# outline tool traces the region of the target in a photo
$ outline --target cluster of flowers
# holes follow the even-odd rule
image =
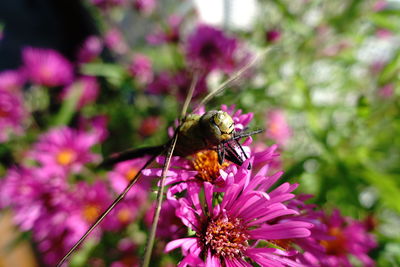
[[[89,150],[100,141],[97,133],[63,127],[53,129],[41,136],[39,140],[27,154],[25,158],[35,162],[29,165],[10,168],[3,179],[0,189],[0,204],[2,208],[12,207],[14,222],[24,231],[31,231],[33,239],[37,244],[38,250],[42,253],[45,264],[54,265],[84,233],[88,228],[107,207],[115,196],[126,186],[129,181],[137,172],[144,159],[130,161],[117,164],[113,170],[109,172],[107,178],[97,176],[95,182],[89,183],[84,180],[79,180],[79,176],[87,175],[94,178],[95,174],[90,172],[87,164],[99,162],[100,157]],[[113,231],[118,231],[136,219],[141,204],[147,199],[150,183],[143,179],[127,197],[123,204],[118,206],[92,236],[99,239],[102,230]]]
[[[181,247],[183,257],[180,266],[250,266],[254,263],[264,266],[330,266],[339,265],[350,266],[349,256],[355,256],[367,266],[372,266],[373,262],[367,255],[368,251],[375,247],[375,241],[362,223],[342,216],[336,210],[332,215],[328,215],[312,206],[304,203],[306,197],[293,195],[298,184],[285,183],[277,185],[282,172],[273,172],[272,167],[279,158],[274,145],[255,152],[250,137],[243,145],[250,157],[242,166],[226,163],[219,165],[215,151],[202,151],[189,158],[174,157],[167,182],[170,186],[163,207],[158,237],[168,241],[166,252]],[[52,128],[41,136],[26,153],[19,166],[8,170],[0,185],[0,208],[11,208],[15,223],[24,231],[30,231],[45,264],[54,265],[82,235],[118,193],[122,191],[146,160],[145,158],[117,164],[107,177],[91,171],[101,158],[91,150],[106,138],[105,121],[99,117],[79,128],[64,127]],[[181,18],[171,17],[166,28],[148,36],[148,42],[159,45],[166,43],[179,45],[185,53],[187,63],[176,70],[153,72],[151,62],[145,55],[135,54],[130,65],[125,70],[150,93],[184,95],[192,79],[192,74],[187,69],[193,69],[201,74],[196,91],[197,96],[206,91],[206,78],[214,69],[229,74],[247,61],[248,53],[244,51],[237,39],[228,36],[219,29],[200,24],[183,42],[180,34]],[[72,97],[78,92],[80,96],[76,106],[77,110],[94,101],[99,93],[99,86],[95,77],[77,75],[72,64],[56,51],[29,47],[23,50],[23,66],[18,70],[0,73],[0,142],[5,142],[14,134],[23,134],[25,121],[28,117],[28,111],[23,99],[23,85],[29,83],[37,87],[62,87],[59,98],[64,99]],[[159,168],[149,168],[142,171],[142,175],[147,177],[139,182],[122,203],[109,215],[92,236],[99,240],[103,231],[119,231],[135,220],[139,219],[148,197],[151,180],[162,172]],[[118,31],[112,30],[104,37],[104,42],[97,37],[88,37],[77,56],[77,64],[95,61],[105,45],[116,53],[124,53],[127,47],[120,43],[122,37]],[[283,145],[290,136],[290,131],[279,113],[270,113],[272,126],[267,131],[267,135]],[[221,107],[234,117],[237,130],[244,130],[252,119],[252,114],[244,114],[231,108]],[[132,241],[122,239],[119,250],[132,254]],[[92,1],[99,6],[118,4],[125,1]],[[151,222],[151,212],[143,218],[147,224]],[[161,155],[156,161],[161,164],[165,161]],[[134,1],[139,6],[147,1]],[[116,261],[113,266],[121,266],[121,262]],[[89,183],[90,178],[95,178],[95,182]],[[248,170],[249,163],[254,167]],[[27,90],[39,89],[32,87]]]
[[[244,142],[244,150],[249,152],[251,156],[241,167],[226,162],[219,165],[216,151],[201,151],[189,158],[173,157],[166,184],[170,185],[164,206],[169,214],[161,215],[159,236],[174,239],[166,245],[166,252],[181,248],[183,258],[178,266],[251,266],[255,263],[261,266],[351,266],[350,257],[356,257],[366,266],[373,266],[374,262],[366,255],[376,244],[373,236],[367,232],[367,227],[364,223],[342,216],[337,209],[330,215],[305,202],[310,196],[292,194],[299,184],[277,183],[283,172],[272,172],[270,165],[279,156],[276,152],[276,144],[256,153],[250,152],[251,138]],[[227,111],[234,119],[237,131],[243,130],[252,119],[252,114],[245,114],[223,105],[222,110]],[[159,176],[162,169],[144,169],[143,174],[150,177]],[[164,157],[160,156],[157,160],[160,163],[164,162]],[[249,163],[253,166],[252,170],[248,169]]]

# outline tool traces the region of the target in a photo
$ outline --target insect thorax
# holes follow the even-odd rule
[[[179,131],[175,154],[184,156],[192,154],[205,149],[213,149],[223,141],[231,138],[232,134],[234,131],[234,122],[230,115],[223,111],[217,111],[209,111],[201,115],[191,114],[186,117],[180,126]]]

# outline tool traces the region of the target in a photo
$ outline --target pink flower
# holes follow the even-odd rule
[[[16,92],[0,89],[0,143],[6,141],[14,135],[21,135],[23,132],[23,121],[26,116],[26,112],[23,103],[22,95],[18,92]]]
[[[128,49],[128,46],[125,41],[123,35],[119,29],[115,28],[111,28],[113,29],[108,30],[105,35],[104,38],[105,44],[109,49],[118,54],[122,54],[127,53]]]
[[[268,138],[270,138],[278,143],[278,144],[283,146],[286,145],[292,134],[291,128],[290,127],[287,122],[286,117],[283,111],[278,109],[276,109],[268,112],[267,117],[267,129],[266,134]]]
[[[219,69],[229,73],[233,71],[237,65],[235,57],[238,47],[238,43],[236,39],[226,36],[224,32],[216,28],[205,25],[201,25],[196,28],[196,30],[188,37],[185,49],[187,58],[190,64],[198,68],[200,68],[206,71],[210,71],[215,69]]]
[[[180,28],[183,20],[182,17],[175,15],[171,15],[167,20],[167,25],[166,29],[158,29],[153,33],[149,34],[146,38],[148,42],[149,43],[153,45],[158,45],[166,43],[170,43],[175,44],[179,42],[181,38],[180,33]]]
[[[74,94],[80,93],[80,97],[77,106],[78,109],[80,109],[86,105],[95,101],[99,93],[100,88],[95,77],[91,76],[83,76],[79,78],[78,78],[74,83],[64,88],[61,94],[62,99],[64,100],[70,97]]]
[[[185,226],[180,219],[175,215],[176,207],[173,202],[167,200],[163,202],[157,229],[157,237],[168,241],[184,237],[187,232],[187,230]],[[144,220],[150,229],[152,223],[155,209],[155,202],[153,204],[150,211],[145,214]]]
[[[279,40],[281,37],[281,33],[280,31],[276,29],[272,29],[272,30],[267,31],[265,37],[267,42],[271,43],[275,43],[275,42],[279,41]]]
[[[57,51],[50,49],[28,47],[23,49],[22,54],[24,65],[24,69],[27,75],[32,82],[40,85],[52,87],[56,86],[60,86],[69,84],[73,79],[73,68],[72,64],[59,53]]]
[[[147,92],[153,94],[170,94],[177,95],[179,100],[184,100],[189,88],[193,78],[191,73],[186,70],[181,70],[173,74],[166,71],[156,74],[152,82],[147,86]],[[203,76],[198,79],[193,97],[195,98],[199,96],[207,91],[207,87],[206,83],[205,76]]]
[[[131,75],[135,78],[142,84],[146,84],[150,82],[153,78],[152,64],[149,58],[146,56],[142,54],[135,54],[131,63],[129,67],[129,71]]]
[[[125,0],[90,0],[91,3],[96,6],[102,9],[107,10],[105,9],[116,7],[123,6],[127,4],[127,1]]]
[[[143,137],[147,137],[152,135],[158,130],[162,123],[162,121],[161,117],[157,116],[150,116],[148,117],[143,119],[140,125],[140,127],[138,131],[141,136]]]
[[[133,6],[134,4],[135,9],[144,14],[147,15],[151,14],[156,7],[156,1],[154,0],[134,0]]]
[[[92,35],[94,36],[89,36],[83,43],[81,47],[78,52],[77,58],[80,63],[86,63],[91,61],[95,59],[101,52],[103,48],[103,44],[101,39],[97,36]]]
[[[0,73],[0,90],[8,91],[13,92],[18,92],[21,88],[25,82],[25,77],[21,71],[13,70],[8,70]]]
[[[135,159],[122,162],[117,164],[112,171],[109,172],[109,179],[112,187],[115,192],[119,194],[125,189],[131,179],[135,178],[134,177],[146,162],[148,160],[145,156],[144,158]],[[135,185],[133,189],[128,192],[127,198],[135,198],[139,202],[143,202],[147,199],[150,188],[151,179],[140,179]]]
[[[320,259],[322,266],[352,266],[349,259],[350,254],[362,262],[364,266],[374,266],[374,261],[366,254],[377,246],[375,239],[371,234],[368,234],[364,224],[348,217],[343,217],[337,209],[330,216],[325,214],[320,219],[327,227],[327,234],[334,238],[330,240],[323,240],[319,243],[325,248],[326,253],[326,257]]]
[[[65,127],[60,128],[56,128],[41,136],[38,142],[34,146],[33,150],[30,152],[30,156],[44,167],[52,170],[57,173],[66,173],[71,172],[76,173],[80,171],[85,163],[94,162],[99,161],[99,156],[90,152],[90,148],[97,143],[97,135],[91,134]]]
[[[394,88],[393,84],[388,84],[384,86],[380,88],[379,87],[378,94],[379,96],[384,99],[389,99],[393,96],[394,92]]]
[[[80,117],[79,120],[79,129],[82,131],[89,132],[92,134],[97,136],[98,143],[99,142],[101,142],[105,140],[108,136],[107,124],[108,120],[107,116],[103,115],[98,115],[96,116],[87,118],[85,117]]]
[[[295,238],[304,238],[310,236],[311,223],[294,220],[276,221],[280,217],[296,214],[296,211],[287,208],[282,202],[294,198],[292,192],[297,186],[286,183],[273,190],[269,193],[265,193],[277,179],[267,178],[261,173],[255,175],[253,179],[249,179],[251,174],[246,165],[235,171],[233,168],[230,174],[235,182],[222,191],[206,181],[202,186],[188,188],[188,194],[186,198],[177,199],[178,207],[176,214],[186,226],[196,232],[195,236],[172,241],[166,247],[166,251],[170,251],[176,248],[181,247],[184,258],[178,266],[234,266],[241,265],[246,266],[252,263],[256,263],[262,266],[301,266],[289,258],[298,252],[293,249],[289,250],[273,248],[275,246],[263,247],[257,246],[261,242],[272,244],[279,240]],[[205,257],[205,263],[201,258]]]

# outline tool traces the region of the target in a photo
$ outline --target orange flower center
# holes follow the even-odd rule
[[[83,210],[83,217],[89,222],[93,222],[97,219],[100,214],[101,211],[99,206],[95,204],[89,204],[85,206]]]
[[[329,255],[342,255],[347,253],[346,244],[346,238],[340,228],[336,227],[333,227],[328,230],[329,235],[330,235],[336,238],[332,240],[324,240],[320,241],[321,245],[326,248],[326,253]]]
[[[229,166],[229,163],[223,162],[221,166],[218,161],[218,155],[216,151],[210,150],[205,150],[195,154],[193,159],[192,164],[195,170],[198,171],[197,177],[205,181],[212,182],[216,180],[220,176],[219,171]]]
[[[127,171],[125,173],[125,178],[129,181],[130,181],[137,175],[138,171],[138,169],[134,167],[131,168]]]
[[[130,221],[132,213],[131,212],[128,208],[124,208],[120,210],[119,210],[117,214],[117,217],[120,222],[124,224],[128,223]]]
[[[248,240],[250,236],[246,232],[241,220],[237,218],[231,221],[229,218],[220,218],[216,220],[213,220],[208,224],[204,240],[205,245],[211,248],[211,249],[215,255],[224,257],[235,258],[242,257],[244,252],[249,246]]]
[[[76,153],[74,150],[70,149],[62,149],[56,156],[56,161],[61,165],[66,166],[70,164],[74,161],[76,157]]]

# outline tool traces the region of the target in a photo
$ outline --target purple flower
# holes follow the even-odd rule
[[[100,87],[95,77],[91,76],[83,76],[79,78],[74,82],[74,83],[64,88],[61,94],[61,97],[63,100],[68,98],[78,90],[80,90],[80,97],[78,103],[77,108],[80,109],[84,106],[95,101],[99,93]]]
[[[190,87],[193,78],[191,73],[186,70],[181,70],[177,72],[172,74],[166,71],[156,74],[152,82],[147,86],[147,92],[154,94],[169,94],[177,95],[178,99],[184,100]],[[206,83],[205,76],[201,76],[197,82],[193,97],[195,98],[199,96],[207,91],[207,87]]]
[[[21,71],[13,70],[8,70],[0,73],[0,90],[8,91],[13,92],[18,92],[25,82],[25,77]]]
[[[23,132],[23,121],[26,116],[26,112],[24,108],[23,103],[22,95],[18,92],[16,92],[0,89],[0,143],[6,141],[14,135],[21,135]]]
[[[185,226],[180,219],[180,218],[175,215],[176,207],[172,201],[167,200],[163,202],[157,229],[157,237],[167,241],[184,237],[187,232],[187,230]],[[152,223],[155,209],[155,204],[154,202],[150,211],[145,214],[144,220],[150,229]]]
[[[115,192],[119,194],[124,190],[130,181],[138,172],[146,162],[148,158],[141,158],[139,159],[135,159],[122,162],[117,164],[111,172],[109,172],[109,179],[112,187]],[[127,198],[135,198],[139,202],[143,202],[147,199],[150,188],[150,179],[140,179],[135,185],[133,189],[128,192]]]
[[[107,116],[103,115],[98,115],[96,116],[87,118],[85,117],[80,117],[79,120],[79,129],[82,131],[89,132],[92,134],[97,136],[98,143],[99,142],[101,142],[105,140],[108,136],[107,123],[108,119]]]
[[[135,78],[142,84],[146,84],[150,82],[153,78],[152,64],[149,58],[146,56],[142,54],[135,54],[131,63],[129,67],[129,71],[131,75]]]
[[[102,9],[107,10],[105,9],[121,6],[123,6],[127,4],[127,1],[125,0],[90,0],[91,3],[96,6]]]
[[[123,35],[119,29],[115,28],[111,28],[113,29],[108,30],[105,35],[104,38],[105,44],[109,49],[118,54],[124,54],[128,52],[128,46],[125,41]]]
[[[64,173],[71,172],[76,173],[80,171],[85,163],[94,162],[98,161],[100,156],[91,153],[90,148],[97,143],[98,136],[94,134],[90,134],[66,127],[56,128],[41,136],[38,142],[34,146],[33,150],[30,152],[30,156],[38,162],[44,167],[52,170],[57,173]]]
[[[212,70],[219,69],[229,73],[233,71],[237,65],[237,61],[235,58],[235,54],[238,49],[238,43],[236,39],[226,36],[222,30],[205,25],[201,25],[196,28],[196,30],[188,37],[185,49],[186,49],[186,55],[189,63],[195,67],[203,70],[207,72]]]
[[[147,137],[153,135],[159,129],[162,124],[162,118],[158,116],[150,116],[148,117],[143,119],[138,130],[139,134],[143,137]]]
[[[94,36],[89,36],[83,43],[81,48],[79,50],[77,56],[79,62],[82,63],[86,63],[91,61],[95,59],[101,52],[103,48],[103,44],[101,39],[97,36],[92,35]]]
[[[158,45],[166,43],[170,43],[175,44],[179,42],[181,38],[180,33],[180,28],[183,20],[182,17],[175,15],[171,15],[167,20],[167,27],[164,29],[158,29],[153,33],[149,34],[146,38],[149,44],[156,45]]]
[[[232,184],[223,191],[208,182],[198,187],[188,187],[188,197],[177,199],[178,207],[176,214],[186,226],[196,232],[195,236],[172,241],[166,247],[166,252],[181,247],[184,258],[179,266],[197,266],[201,265],[210,266],[235,266],[239,265],[248,266],[252,263],[256,263],[262,266],[301,266],[289,258],[297,253],[295,249],[288,250],[275,248],[275,240],[309,237],[310,233],[309,228],[313,227],[311,223],[294,220],[278,221],[280,217],[297,214],[294,210],[288,209],[282,202],[294,198],[292,192],[297,186],[286,183],[273,190],[269,193],[265,193],[277,179],[257,174],[250,180],[250,173],[246,164],[236,171],[232,168],[231,177],[236,182]],[[270,244],[269,247],[260,247],[259,243]],[[204,194],[204,199],[200,196]]]
[[[134,0],[133,4],[136,10],[137,10],[143,14],[147,15],[151,14],[156,7],[156,0]]]
[[[72,64],[59,53],[57,51],[50,49],[28,47],[23,49],[22,54],[24,65],[24,69],[29,79],[34,83],[40,85],[52,87],[56,86],[60,86],[69,84],[73,79],[73,68]]]
[[[281,32],[279,30],[273,29],[268,31],[267,30],[265,37],[267,42],[272,43],[274,43],[278,41],[281,37]]]
[[[352,266],[349,257],[353,256],[360,260],[363,264],[363,266],[375,266],[374,261],[368,256],[368,252],[377,246],[374,236],[368,233],[363,223],[347,217],[343,217],[337,209],[330,216],[325,214],[324,213],[320,219],[327,227],[327,234],[333,238],[330,240],[321,240],[320,243],[325,249],[326,256],[320,259],[322,266]]]

